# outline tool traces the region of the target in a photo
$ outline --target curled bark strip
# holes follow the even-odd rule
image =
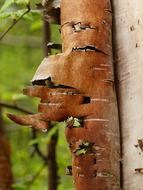
[[[42,120],[38,119],[37,115],[27,115],[19,116],[12,114],[7,114],[8,117],[16,123],[21,125],[30,126],[40,130],[48,129],[48,122],[46,122]]]
[[[19,124],[28,126],[32,126],[35,128],[43,130],[48,128],[48,121],[61,121],[66,119],[70,116],[82,118],[88,116],[89,114],[94,116],[96,113],[96,117],[101,118],[101,121],[104,116],[103,114],[98,112],[93,109],[91,109],[95,107],[95,102],[90,103],[90,98],[79,94],[77,90],[65,89],[67,90],[61,89],[51,89],[41,86],[43,87],[32,87],[24,90],[24,93],[29,95],[30,96],[37,96],[41,98],[41,102],[39,105],[39,114],[32,114],[21,116],[17,116],[13,114],[7,114],[9,118]],[[99,100],[99,102],[96,102],[97,111],[99,105],[101,108],[101,103],[104,108],[105,103]]]
[[[97,95],[95,96],[102,97],[109,94],[106,93],[105,83],[104,80],[106,80],[113,76],[113,71],[111,65],[110,59],[108,60],[105,55],[101,55],[97,52],[96,51],[86,52],[69,52],[68,50],[68,52],[54,56],[51,56],[47,58],[45,58],[37,70],[32,80],[32,82],[40,80],[45,80],[49,78],[51,78],[52,82],[57,84],[61,84],[67,86],[73,87],[73,88],[78,90],[88,96],[89,96],[93,93]],[[105,67],[101,64],[105,63],[110,67]],[[105,88],[105,91],[101,90]],[[90,55],[90,59],[88,58]],[[96,61],[96,66],[95,64]],[[79,79],[80,76],[80,81]],[[96,84],[95,82],[96,79]],[[94,91],[92,90],[95,89]]]

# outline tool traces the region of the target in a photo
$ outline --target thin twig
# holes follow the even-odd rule
[[[27,10],[17,19],[13,20],[13,22],[8,28],[0,37],[0,41],[4,38],[7,33],[19,22],[26,14],[30,12],[31,8],[30,9],[30,5],[27,5]]]
[[[58,131],[56,131],[56,133],[52,135],[49,143],[47,148],[48,150],[48,171],[49,169],[48,174],[48,181],[49,181],[48,185],[48,189],[51,190],[57,190],[58,188],[58,182],[59,178],[58,173],[58,166],[57,162],[56,151],[58,140]]]
[[[41,158],[43,158],[41,159],[45,162],[43,163],[47,163],[48,158],[46,158],[48,157],[44,155],[41,151],[39,147],[38,143],[34,143],[36,144],[33,144],[34,152],[38,154],[37,155]],[[32,138],[33,140],[37,138],[36,131],[33,127],[32,129]]]
[[[11,104],[1,101],[0,102],[0,107],[3,107],[11,109],[22,112],[26,114],[31,114],[33,113],[20,107],[15,104]]]
[[[40,169],[38,171],[33,177],[30,181],[28,185],[27,186],[27,190],[31,190],[30,189],[31,186],[34,182],[39,176],[43,170],[45,166],[45,162]]]

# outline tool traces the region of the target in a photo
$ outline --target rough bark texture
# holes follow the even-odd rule
[[[9,144],[4,134],[3,127],[3,122],[1,113],[1,109],[0,112],[0,190],[10,190],[12,189],[11,184],[12,186],[12,176],[10,160],[10,149]]]
[[[73,153],[73,174],[75,189],[80,190],[103,190],[120,189],[119,164],[119,140],[118,121],[115,90],[113,74],[112,55],[111,29],[112,21],[112,12],[109,0],[96,0],[98,1],[90,0],[80,0],[76,1],[62,0],[61,9],[61,15],[63,47],[64,52],[72,49],[71,55],[72,57],[67,64],[72,65],[71,72],[78,69],[77,75],[74,76],[75,85],[70,85],[83,91],[85,95],[90,97],[90,100],[92,115],[89,110],[89,115],[84,118],[84,123],[83,128],[73,129],[67,129],[66,133],[68,141],[71,146],[77,147],[79,140],[92,143],[92,149],[87,154],[78,156]],[[96,50],[90,51],[90,46],[95,47]]]
[[[143,5],[143,0],[137,0],[139,1],[134,0],[130,1],[130,0],[117,0],[113,1],[115,20],[114,26],[116,31],[114,38],[115,61],[117,69],[118,79],[118,91],[120,111],[121,125],[122,129],[123,153],[123,189],[128,190],[139,190],[143,189],[143,126],[143,85],[142,81],[143,75],[143,43],[142,45],[143,37],[143,13],[142,9]]]

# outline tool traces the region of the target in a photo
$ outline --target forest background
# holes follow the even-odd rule
[[[14,190],[37,190],[41,189],[44,190],[48,189],[48,162],[46,165],[43,161],[36,153],[33,147],[34,144],[38,144],[38,147],[43,154],[47,154],[47,148],[51,138],[55,133],[58,134],[58,141],[56,147],[56,159],[58,167],[58,190],[69,189],[67,190],[72,190],[72,181],[71,177],[65,175],[65,169],[71,162],[70,153],[64,135],[64,126],[61,124],[60,128],[54,125],[53,129],[46,133],[38,132],[36,139],[33,139],[33,131],[26,127],[22,127],[13,123],[7,118],[6,113],[10,112],[17,113],[21,113],[21,108],[25,111],[36,112],[39,100],[34,98],[34,99],[27,97],[22,94],[22,89],[28,86],[37,68],[44,56],[43,43],[44,43],[43,30],[43,16],[41,11],[35,6],[41,2],[37,0],[31,0],[30,5],[31,11],[23,16],[21,15],[26,11],[28,2],[27,0],[0,0],[0,36],[12,25],[14,21],[20,18],[19,22],[12,27],[4,36],[0,41],[0,82],[1,80],[0,89],[0,102],[1,114],[3,122],[0,126],[4,128],[7,139],[9,141],[11,149],[11,163],[14,182],[13,187]],[[50,24],[51,38],[51,42],[60,43],[60,37],[59,26],[55,24]],[[53,55],[58,51],[52,51]]]

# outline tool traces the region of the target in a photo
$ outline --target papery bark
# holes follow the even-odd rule
[[[139,1],[134,0],[130,1],[130,0],[117,0],[113,1],[114,15],[114,42],[115,60],[118,82],[118,92],[121,124],[123,149],[122,153],[123,171],[123,189],[128,190],[132,190],[136,189],[138,190],[143,188],[142,182],[143,178],[142,170],[143,166],[142,146],[143,132],[143,85],[142,81],[143,75],[143,58],[142,54],[143,50],[143,43],[142,45],[143,37],[143,13],[142,9],[143,5],[143,0],[137,0]]]
[[[67,67],[75,63],[75,71],[78,70],[77,75],[72,75],[74,71],[74,66],[71,70],[71,75],[69,69],[69,77],[74,76],[73,81],[73,87],[80,89],[84,94],[90,96],[90,102],[87,102],[91,105],[92,115],[89,109],[89,115],[83,118],[83,128],[66,128],[66,136],[70,146],[72,154],[73,164],[72,170],[75,189],[78,190],[103,190],[120,189],[120,169],[119,164],[120,152],[118,116],[116,100],[116,94],[114,82],[113,62],[112,55],[112,12],[109,0],[96,0],[98,1],[90,0],[80,0],[76,1],[62,0],[61,7],[61,25],[62,23],[61,31],[63,43],[63,52],[65,53],[71,50],[70,56],[74,58],[69,60],[67,63]],[[92,147],[91,151],[81,155],[75,155],[75,149],[81,141],[83,142],[88,142],[92,143]]]

